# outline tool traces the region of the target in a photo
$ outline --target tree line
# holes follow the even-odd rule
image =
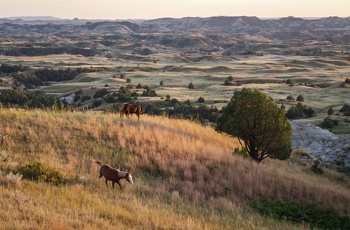
[[[3,64],[0,67],[0,73],[5,73],[9,74],[15,81],[15,86],[19,86],[22,84],[28,88],[32,88],[45,85],[49,81],[56,81],[56,82],[72,80],[78,75],[83,73],[94,71],[88,68],[78,68],[70,69],[72,68],[53,70],[55,69],[48,68],[40,69],[32,71],[29,67],[17,66],[10,66]]]
[[[0,105],[3,107],[10,107],[27,108],[31,109],[32,108],[49,109],[60,110],[64,110],[67,106],[67,104],[63,101],[61,101],[57,98],[52,96],[38,95],[32,93],[24,92],[16,88],[15,89],[2,91],[0,94]]]
[[[94,56],[100,52],[100,51],[93,49],[86,49],[77,47],[73,47],[69,46],[67,47],[26,47],[12,48],[8,50],[0,50],[0,54],[2,54],[6,56],[44,56],[54,54],[65,54],[65,53],[73,55],[82,55],[87,57],[92,56]]]

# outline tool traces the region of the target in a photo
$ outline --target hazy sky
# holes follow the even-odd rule
[[[295,16],[296,17],[326,17],[331,16],[350,17],[350,0],[122,0],[23,0],[1,0],[0,18],[18,16],[51,16],[68,19],[72,19],[76,17],[82,19],[147,19],[165,17],[179,18],[184,17],[235,16],[279,17]]]

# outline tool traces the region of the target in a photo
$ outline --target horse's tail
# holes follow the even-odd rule
[[[102,166],[102,163],[100,161],[94,160],[94,162],[101,166]]]
[[[142,107],[140,105],[140,112],[138,113],[142,114],[144,111]]]

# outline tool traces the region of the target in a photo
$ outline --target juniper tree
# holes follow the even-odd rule
[[[218,119],[216,125],[216,131],[222,131],[231,135],[237,137],[242,146],[246,149],[250,156],[250,157],[259,162],[268,157],[275,158],[283,160],[289,158],[291,151],[291,137],[292,131],[291,126],[284,114],[282,109],[279,108],[272,98],[262,93],[258,90],[244,88],[240,91],[236,91],[230,101],[222,110],[222,114]]]

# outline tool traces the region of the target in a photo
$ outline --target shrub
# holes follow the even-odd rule
[[[18,172],[23,175],[23,178],[26,179],[30,180],[41,181],[49,183],[52,183],[56,185],[60,184],[64,182],[64,178],[60,171],[47,167],[40,162],[36,161],[32,163],[27,165],[21,166],[18,168]]]
[[[289,119],[293,119],[300,118],[305,117],[303,116],[310,117],[315,116],[316,111],[313,108],[309,107],[305,106],[307,105],[302,105],[302,103],[298,102],[299,103],[295,106],[290,107],[288,111],[286,112],[285,116]]]
[[[188,86],[189,89],[194,89],[194,84],[191,82]]]
[[[316,160],[311,167],[311,169],[314,173],[319,174],[323,174],[324,172],[323,168],[321,166],[321,162],[318,160]]]
[[[299,95],[296,100],[300,102],[304,102],[304,98],[303,95]]]
[[[75,95],[74,98],[74,102],[76,102],[80,100],[81,99],[81,95]]]
[[[106,103],[114,103],[118,102],[118,99],[114,96],[116,95],[109,95],[106,99]]]
[[[227,79],[226,79],[224,83],[224,85],[231,85],[231,81]]]
[[[289,100],[294,101],[295,100],[293,96],[292,95],[288,95],[286,99]]]
[[[93,96],[94,98],[98,98],[103,96],[109,93],[107,89],[102,89],[97,91],[96,91],[94,95]]]
[[[165,101],[170,101],[171,98],[170,95],[166,95],[166,97]]]
[[[287,79],[286,81],[286,85],[287,84],[291,86],[294,86],[294,82],[290,79]]]
[[[344,104],[342,108],[340,109],[340,113],[341,112],[346,116],[350,116],[350,104],[346,103],[347,104]]]
[[[322,121],[321,126],[325,128],[329,128],[329,129],[334,127],[335,126],[339,124],[339,121],[337,120],[332,119],[328,117],[326,118],[325,118],[323,122]]]
[[[82,102],[92,99],[92,97],[88,95],[84,95],[83,97],[82,95],[81,102]]]
[[[307,117],[311,117],[315,116],[315,112],[316,114],[315,110],[310,107],[309,108],[305,108],[303,111],[303,112]]]
[[[92,104],[92,107],[95,108],[101,105],[103,101],[100,99],[96,100],[94,100]]]
[[[146,96],[153,97],[157,96],[156,91],[151,89],[151,88],[148,87],[143,91],[142,96]]]
[[[334,112],[333,108],[329,108],[329,110],[327,112],[328,115],[333,115],[334,113]]]
[[[179,99],[174,98],[169,101],[169,106],[174,106],[178,104],[179,104],[181,103],[177,100]]]
[[[199,97],[198,100],[199,103],[204,103],[205,101],[206,100],[202,97]]]

